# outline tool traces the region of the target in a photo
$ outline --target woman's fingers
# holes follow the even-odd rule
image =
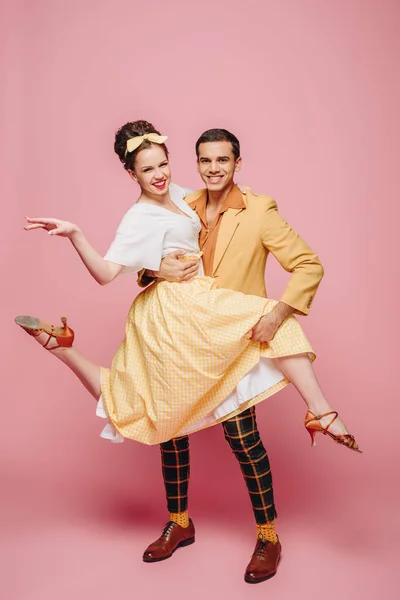
[[[33,223],[52,224],[57,224],[61,221],[58,219],[52,218],[34,217],[36,218],[28,217],[26,215],[25,219],[29,222],[27,223]]]
[[[64,237],[68,237],[78,230],[77,226],[72,223],[58,219],[53,218],[41,217],[29,217],[25,217],[27,223],[23,229],[30,230],[40,228],[45,229],[49,234],[54,235],[59,235]]]
[[[24,229],[27,231],[38,229],[43,229],[47,231],[49,235],[61,235],[65,233],[65,228],[60,224],[58,225],[54,223],[40,223],[42,222],[34,223],[31,222],[30,224],[24,226]]]
[[[37,217],[25,217],[27,224],[23,229],[30,230],[40,228],[42,228],[46,230],[50,233],[51,230],[53,234],[57,229],[57,235],[64,232],[59,230],[62,226],[63,222],[58,219],[53,218]]]
[[[41,228],[46,228],[46,225],[42,224],[31,224],[29,225],[24,226],[25,231],[26,230],[31,230]]]

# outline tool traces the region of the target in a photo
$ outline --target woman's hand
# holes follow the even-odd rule
[[[123,266],[106,260],[91,246],[78,226],[70,222],[52,218],[35,218],[25,217],[27,222],[24,229],[28,231],[35,229],[44,229],[51,235],[56,235],[68,238],[80,257],[85,266],[94,279],[100,284],[103,285],[110,283],[123,270]]]
[[[52,218],[35,218],[25,217],[27,224],[24,228],[27,231],[35,229],[44,229],[51,235],[57,235],[71,239],[74,235],[80,232],[80,230],[78,226],[70,222]]]

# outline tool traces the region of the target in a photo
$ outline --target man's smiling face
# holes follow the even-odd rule
[[[200,144],[198,150],[198,157],[197,161],[199,173],[208,190],[218,192],[231,187],[233,183],[234,173],[240,170],[241,164],[241,158],[235,159],[231,142],[224,141],[206,142]]]

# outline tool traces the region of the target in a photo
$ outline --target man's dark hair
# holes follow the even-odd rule
[[[196,154],[199,158],[199,148],[200,144],[210,142],[219,142],[223,141],[230,142],[232,146],[232,150],[236,161],[240,156],[240,144],[238,139],[231,133],[227,130],[223,129],[211,129],[204,132],[199,138],[196,143]]]

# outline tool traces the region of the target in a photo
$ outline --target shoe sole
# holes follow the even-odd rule
[[[169,554],[165,556],[158,558],[148,558],[144,556],[143,557],[143,562],[149,563],[158,562],[165,560],[171,557],[175,551],[179,548],[191,545],[195,542],[195,538],[194,537],[183,541],[179,543],[173,551]]]
[[[53,326],[45,322],[38,318],[24,315],[20,315],[14,319],[15,323],[20,326],[25,330],[29,332],[30,331],[44,330],[44,332],[54,337],[58,336],[62,336],[64,332],[64,326]],[[61,316],[61,320],[64,324],[66,322],[66,318]]]
[[[40,329],[40,320],[37,318],[29,316],[21,315],[19,316],[18,316],[14,319],[15,323],[22,327],[26,329],[31,329],[33,330]]]
[[[246,578],[246,575],[244,578],[245,582],[251,584],[255,584],[263,582],[270,579],[276,575],[277,571],[275,571],[275,572],[265,577],[257,579],[251,578]]]
[[[276,575],[280,561],[281,561],[281,557],[279,557],[276,569],[276,571],[271,574],[261,578],[256,579],[252,578],[251,579],[244,576],[244,578],[245,582],[251,584],[255,584],[263,582],[270,579]]]

